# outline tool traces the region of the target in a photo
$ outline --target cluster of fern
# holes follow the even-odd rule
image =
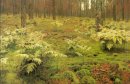
[[[59,52],[52,49],[50,44],[49,44],[43,40],[43,34],[40,32],[28,32],[28,30],[26,29],[22,29],[22,28],[20,29],[15,29],[14,31],[8,30],[5,29],[3,34],[2,34],[0,39],[2,44],[1,49],[2,51],[0,53],[11,52],[10,49],[14,51],[12,52],[17,52],[18,55],[22,57],[23,57],[23,59],[19,67],[19,73],[24,74],[29,74],[36,70],[38,66],[40,66],[42,64],[43,60],[46,56],[55,57],[65,57],[67,56]]]
[[[117,45],[122,45],[127,42],[127,34],[125,30],[116,30],[118,29],[115,30],[111,29],[103,28],[101,32],[98,32],[97,37],[98,37],[98,41],[99,39],[102,45],[103,45],[105,49],[111,50],[113,48]]]
[[[32,32],[34,33],[30,33],[27,37],[27,39],[23,39],[25,40],[18,45],[22,48],[22,53],[26,54],[29,56],[27,57],[23,60],[23,61],[21,65],[21,68],[22,72],[21,70],[22,74],[24,72],[29,74],[34,71],[36,71],[37,67],[41,65],[42,65],[43,59],[44,59],[49,56],[50,57],[66,57],[65,55],[59,52],[52,49],[50,44],[46,43],[48,42],[43,41],[42,34],[39,32]]]
[[[19,46],[16,45],[18,45],[20,41],[21,43],[21,38],[23,38],[26,34],[25,29],[16,29],[13,31],[5,29],[4,28],[3,33],[0,37],[1,45],[1,51],[0,52],[1,54],[7,52],[11,49],[17,49],[15,48]]]
[[[110,29],[127,29],[128,26],[124,24],[126,23],[124,22],[109,22],[105,24],[104,27]]]
[[[83,68],[80,69],[76,71],[69,70],[62,72],[64,73],[59,73],[52,76],[51,77],[52,80],[58,79],[61,80],[59,79],[65,80],[65,79],[69,81],[70,83],[75,84],[96,84],[96,80],[91,76],[91,74],[90,70],[86,69],[81,69]]]
[[[87,54],[87,53],[91,48],[88,46],[84,45],[84,42],[86,41],[84,41],[79,38],[71,40],[67,40],[68,47],[67,51],[67,55],[70,56],[74,57],[77,56],[83,56]]]

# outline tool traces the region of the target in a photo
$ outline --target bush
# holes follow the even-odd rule
[[[103,30],[97,34],[98,40],[100,41],[103,48],[105,51],[105,49],[110,50],[113,48],[116,48],[116,45],[122,45],[127,42],[127,35],[125,30],[117,30],[109,29],[103,28],[105,29],[101,29]]]
[[[71,65],[69,68],[69,69],[74,71],[75,72],[81,69],[81,66],[77,64],[78,65]]]
[[[114,82],[114,84],[122,84],[121,80],[118,78],[116,78]]]
[[[87,53],[90,49],[90,47],[86,46],[84,42],[81,38],[76,38],[78,39],[71,40],[67,40],[68,47],[67,52],[66,50],[67,55],[72,56],[70,57],[82,56],[86,55]]]
[[[71,71],[67,71],[63,73],[64,78],[65,78],[71,81],[72,82],[76,83],[77,84],[79,83],[79,79],[76,77],[75,73],[74,73]]]
[[[81,69],[81,70],[76,72],[76,75],[81,78],[83,78],[85,76],[90,76],[91,74],[89,70],[85,69]]]
[[[96,81],[93,77],[89,76],[84,76],[81,80],[81,84],[96,84]]]
[[[56,74],[53,76],[51,76],[51,79],[63,79],[63,75],[61,74]]]
[[[82,65],[81,69],[84,69],[91,70],[93,66],[91,65]]]

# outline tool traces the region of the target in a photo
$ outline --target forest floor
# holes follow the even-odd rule
[[[95,33],[95,28],[93,28],[95,21],[94,19],[85,18],[71,17],[63,17],[65,18],[58,17],[56,21],[58,22],[59,26],[53,25],[52,25],[54,21],[52,19],[48,18],[36,18],[32,20],[27,20],[27,24],[25,28],[30,32],[39,31],[37,32],[42,32],[43,36],[43,40],[51,45],[53,49],[59,52],[66,54],[67,48],[67,44],[66,40],[70,40],[77,39],[81,41],[83,45],[90,47],[90,49],[85,56],[81,56],[62,58],[56,59],[56,61],[52,62],[51,63],[52,66],[58,66],[61,70],[62,71],[69,70],[70,67],[74,66],[77,68],[78,66],[83,67],[84,65],[88,67],[86,68],[90,68],[92,69],[96,66],[101,66],[104,68],[108,66],[111,65],[117,64],[119,69],[119,70],[123,70],[127,71],[129,76],[130,76],[130,41],[127,43],[125,45],[121,50],[108,51],[104,51],[101,49],[100,42],[96,41],[91,38],[91,34]],[[3,16],[0,23],[1,25],[2,31],[5,27],[6,28],[10,30],[21,28],[20,25],[20,20],[19,16],[9,16],[3,15]],[[109,24],[123,24],[124,27],[125,25],[125,30],[130,34],[130,22],[118,21],[120,22],[114,22],[111,20],[106,20],[104,23],[104,25]],[[11,56],[14,54],[9,53],[11,59]],[[13,59],[13,63],[17,63],[14,61]],[[127,84],[130,84],[130,82],[127,82]],[[129,37],[128,39],[130,39],[130,35]],[[62,23],[64,24],[59,24]],[[6,56],[8,57],[7,54]],[[111,84],[110,82],[109,84]],[[106,63],[106,66],[105,65]]]

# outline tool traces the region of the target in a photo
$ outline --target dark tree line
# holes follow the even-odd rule
[[[25,21],[27,16],[30,18],[28,19],[33,19],[35,17],[51,17],[55,20],[57,15],[58,16],[65,17],[70,16],[87,17],[94,18],[97,13],[101,13],[101,17],[105,20],[105,18],[113,18],[113,20],[129,20],[130,16],[130,0],[0,0],[0,13],[7,14],[7,15],[10,14],[16,15],[17,14],[21,14],[21,22],[24,24]],[[21,25],[24,27],[26,25]]]

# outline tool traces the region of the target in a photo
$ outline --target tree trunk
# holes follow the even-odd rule
[[[56,8],[55,4],[55,0],[52,0],[52,5],[53,9],[52,10],[52,14],[53,20],[56,20],[56,13],[55,6]]]
[[[21,0],[21,26],[24,28],[26,25],[26,0]]]
[[[34,9],[34,0],[31,0],[29,3],[28,11],[29,19],[33,19]]]
[[[113,19],[115,22],[117,18],[116,17],[116,0],[113,0]]]
[[[124,13],[124,0],[122,0],[122,20],[126,19],[125,18]]]
[[[44,10],[43,8],[44,18],[46,18],[46,0],[43,0],[43,2],[44,8],[43,6]]]

